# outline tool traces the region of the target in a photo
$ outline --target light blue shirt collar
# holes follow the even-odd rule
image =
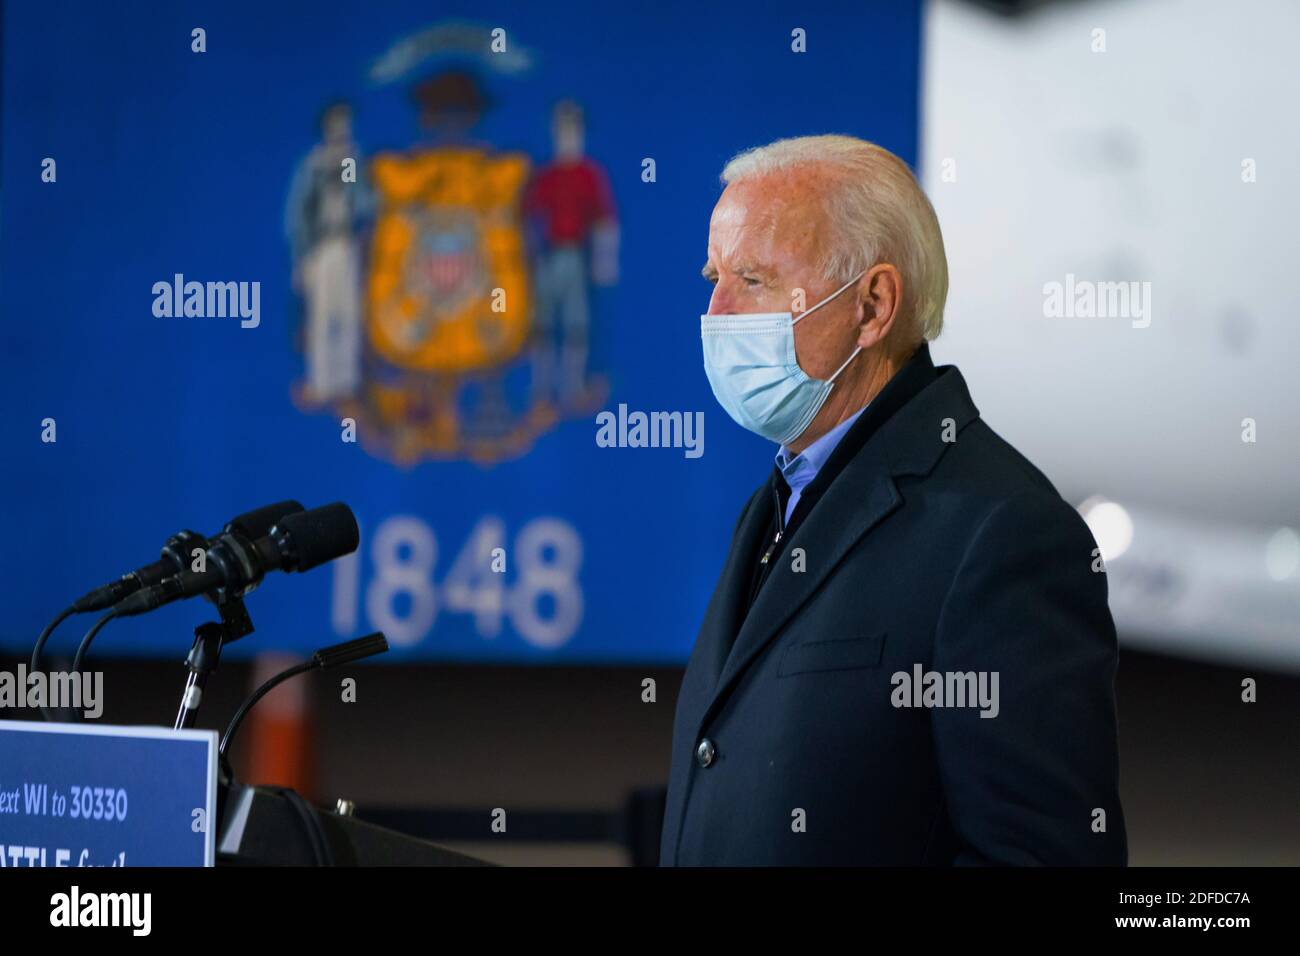
[[[804,488],[813,480],[844,436],[865,410],[865,406],[856,413],[813,442],[799,454],[793,456],[786,446],[781,446],[776,453],[775,463],[792,491],[786,507],[784,520],[788,522]]]

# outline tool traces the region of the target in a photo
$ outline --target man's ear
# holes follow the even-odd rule
[[[882,262],[868,270],[860,279],[856,287],[861,309],[858,345],[864,348],[875,346],[887,338],[900,312],[903,288],[901,275],[894,265]]]

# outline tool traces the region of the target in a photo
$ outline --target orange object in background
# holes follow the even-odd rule
[[[311,701],[307,682],[299,677],[289,680],[270,691],[249,713],[233,747],[240,763],[239,776],[250,784],[291,787],[309,800],[314,799],[316,763],[313,745]],[[255,659],[249,692],[278,673],[304,660],[301,656],[281,653],[266,653]]]

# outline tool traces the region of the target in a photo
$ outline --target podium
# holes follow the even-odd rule
[[[313,806],[292,790],[231,782],[220,785],[216,864],[225,866],[489,866],[487,862],[342,814],[325,811]]]

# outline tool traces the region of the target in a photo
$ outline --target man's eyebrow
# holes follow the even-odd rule
[[[765,282],[773,280],[777,274],[774,269],[761,263],[748,261],[739,263],[729,271],[738,276],[749,275],[754,275],[762,278]]]
[[[756,274],[768,278],[773,277],[775,273],[771,268],[755,263],[739,263],[727,270],[733,275]],[[717,268],[707,261],[700,271],[701,275],[706,278],[719,274]]]

